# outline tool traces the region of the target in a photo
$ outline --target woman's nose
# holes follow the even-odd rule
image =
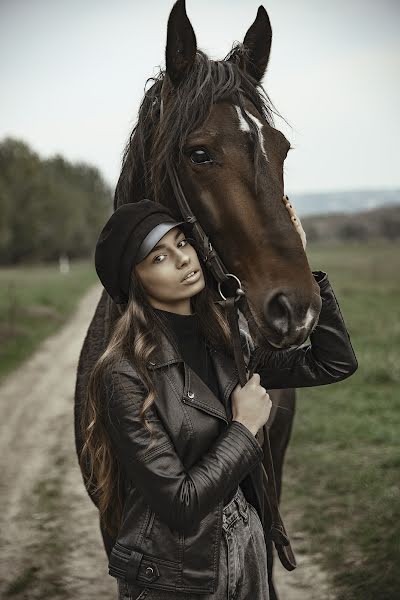
[[[186,264],[190,259],[187,253],[180,251],[179,255],[178,256],[178,264]]]

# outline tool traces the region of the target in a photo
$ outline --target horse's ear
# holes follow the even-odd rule
[[[262,6],[259,6],[256,18],[248,30],[243,41],[244,51],[239,58],[234,52],[228,60],[235,60],[241,68],[245,70],[258,82],[261,80],[265,73],[268,64],[270,53],[272,37],[272,30],[269,18],[266,9]]]
[[[195,58],[197,46],[195,34],[185,9],[185,0],[177,0],[172,9],[168,20],[166,54],[166,71],[171,80],[174,85],[178,85],[182,79],[186,77],[192,66]]]

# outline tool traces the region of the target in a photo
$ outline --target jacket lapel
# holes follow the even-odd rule
[[[207,343],[210,357],[214,367],[219,389],[219,398],[216,397],[212,391],[189,365],[185,363],[180,355],[176,353],[172,345],[166,337],[162,335],[159,345],[153,354],[152,360],[148,365],[149,369],[157,369],[174,363],[183,362],[184,366],[184,377],[183,396],[182,400],[186,403],[215,417],[222,419],[226,422],[232,420],[232,412],[231,408],[230,395],[239,380],[235,362],[234,359],[222,351],[214,348]]]
[[[238,373],[234,359],[224,352],[210,347],[210,355],[213,362],[220,392],[220,397],[224,405],[227,417],[229,422],[232,420],[232,412],[230,398],[231,393],[239,381]]]

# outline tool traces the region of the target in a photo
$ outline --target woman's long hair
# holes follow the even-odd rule
[[[120,316],[114,324],[107,347],[97,361],[89,377],[86,393],[86,401],[80,424],[84,442],[83,448],[79,459],[82,471],[85,475],[85,485],[91,495],[95,496],[103,526],[111,536],[115,537],[121,524],[125,497],[124,472],[113,448],[107,430],[106,419],[108,414],[103,375],[122,359],[130,360],[139,376],[147,393],[143,400],[140,416],[143,425],[150,433],[152,446],[152,428],[145,415],[147,411],[154,401],[156,393],[147,365],[156,349],[160,335],[166,335],[179,354],[175,337],[167,322],[153,308],[149,302],[143,285],[133,269],[130,284],[128,302],[124,305]],[[219,298],[210,275],[202,265],[206,287],[190,299],[192,311],[198,313],[200,329],[212,346],[222,349],[233,357],[233,343],[227,318],[221,305],[216,302]]]

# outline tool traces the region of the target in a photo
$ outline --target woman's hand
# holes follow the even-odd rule
[[[266,389],[260,385],[260,374],[254,373],[242,388],[239,383],[234,389],[231,395],[232,413],[232,419],[240,422],[244,425],[255,435],[258,431],[268,420],[272,406],[272,403]]]

